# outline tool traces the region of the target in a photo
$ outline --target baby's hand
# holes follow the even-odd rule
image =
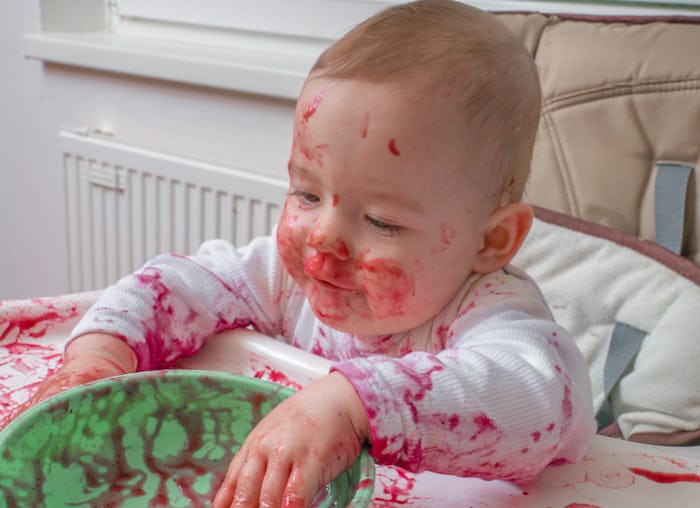
[[[370,435],[368,418],[354,388],[342,374],[334,372],[312,383],[275,407],[251,432],[230,464],[227,475],[212,504],[212,508],[276,507],[301,508],[308,506],[316,492],[347,469],[358,457],[363,445]]]
[[[136,371],[137,362],[135,354],[125,342],[113,336],[102,334],[88,334],[75,339],[68,347],[65,353],[63,365],[51,375],[45,379],[34,394],[24,403],[14,410],[7,423],[32,406],[68,388],[104,378]]]

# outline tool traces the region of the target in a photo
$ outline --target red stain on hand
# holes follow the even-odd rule
[[[667,484],[679,482],[685,482],[700,483],[700,475],[689,473],[677,473],[657,472],[635,467],[629,467],[628,469],[633,473],[658,483]]]
[[[389,140],[388,147],[390,152],[395,156],[399,156],[401,152],[397,149],[395,138],[394,140],[393,138]]]

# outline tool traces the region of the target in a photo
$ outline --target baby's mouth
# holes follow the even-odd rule
[[[310,278],[313,282],[326,289],[341,290],[354,290],[355,286],[352,282],[350,276],[342,266],[343,262],[327,254],[317,253],[304,260],[303,266],[305,275]]]
[[[342,290],[349,291],[354,289],[351,287],[342,285],[338,283],[321,279],[322,278],[314,277],[310,276],[313,281],[317,284],[325,288],[333,290]]]

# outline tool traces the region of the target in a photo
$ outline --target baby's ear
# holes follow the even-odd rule
[[[522,202],[514,202],[498,208],[488,217],[481,250],[477,254],[474,264],[473,271],[479,273],[490,273],[506,266],[517,253],[529,230],[533,219],[533,211],[530,206]]]

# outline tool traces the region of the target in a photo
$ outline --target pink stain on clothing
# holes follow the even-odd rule
[[[563,435],[572,426],[573,417],[573,405],[571,399],[571,388],[568,384],[564,386],[564,396],[562,402],[562,414],[563,418],[561,431]]]
[[[497,431],[497,427],[493,421],[486,414],[482,413],[474,417],[473,422],[476,427],[476,431],[470,438],[471,441],[475,441],[477,439],[483,434]]]
[[[388,148],[391,153],[395,156],[399,156],[400,155],[400,151],[398,149],[396,145],[396,142],[394,138],[391,138],[388,143]]]
[[[442,347],[444,347],[450,339],[454,336],[454,332],[448,324],[442,324],[437,328],[436,333],[437,337],[439,340]]]

